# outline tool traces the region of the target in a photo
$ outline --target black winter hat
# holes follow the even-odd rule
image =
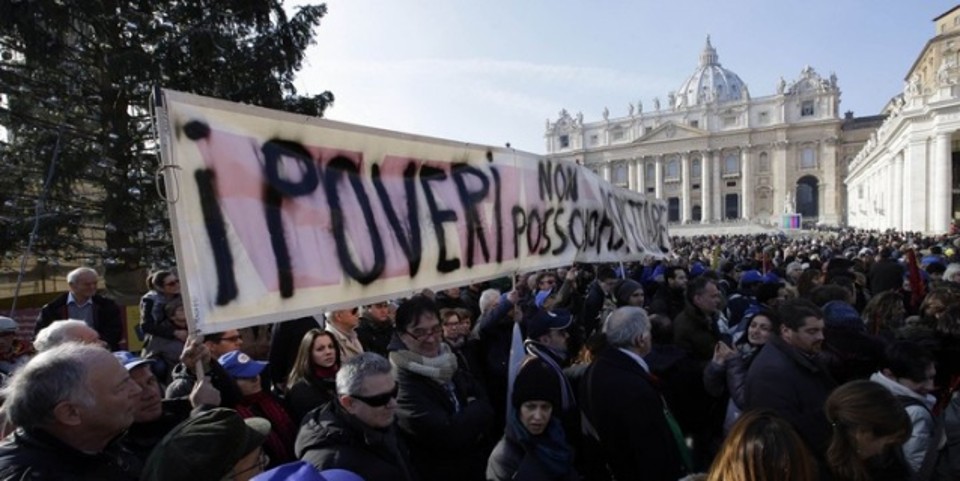
[[[512,402],[514,407],[518,410],[525,401],[546,401],[551,403],[555,410],[560,408],[561,386],[558,372],[553,369],[548,363],[536,356],[529,356],[522,363],[513,385]]]

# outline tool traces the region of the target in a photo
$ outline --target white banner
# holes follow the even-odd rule
[[[616,262],[663,256],[669,249],[665,204],[608,184],[586,168],[509,149],[468,144],[339,123],[164,90],[156,111],[165,166],[167,187],[179,269],[196,328],[205,333],[270,323],[339,308],[408,295],[425,288],[440,289],[528,271],[585,262]]]

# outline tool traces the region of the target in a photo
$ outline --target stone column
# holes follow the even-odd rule
[[[713,163],[712,176],[712,181],[713,185],[712,196],[713,211],[712,216],[713,220],[722,221],[724,218],[724,200],[721,175],[721,165],[722,159],[720,151],[714,151],[711,155],[711,162]]]
[[[681,153],[680,159],[681,165],[681,192],[680,205],[681,213],[680,217],[681,223],[686,224],[690,220],[691,214],[690,210],[691,202],[690,198],[691,194],[690,190],[691,174],[689,154],[688,152]]]
[[[610,161],[605,161],[603,165],[602,166],[602,176],[603,180],[609,183],[611,182],[611,166],[609,162]]]
[[[701,223],[707,223],[712,221],[712,172],[714,168],[712,161],[712,152],[704,151],[701,158]]]
[[[892,227],[899,231],[903,230],[904,189],[904,159],[902,153],[898,153],[894,156],[891,182],[892,202]],[[848,192],[848,200],[853,194]]]
[[[664,155],[659,155],[655,157],[655,197],[658,199],[663,200],[663,187],[664,171],[663,173],[664,165]]]
[[[636,191],[637,184],[636,183],[636,162],[631,159],[626,160],[627,166],[627,185],[629,190]]]
[[[751,148],[747,147],[741,151],[740,162],[741,186],[741,219],[750,220],[753,218],[753,181],[752,177],[754,158],[754,154]]]
[[[637,165],[636,172],[637,180],[636,178],[637,191],[645,195],[646,195],[646,186],[648,185],[648,181],[645,179],[646,171],[646,166],[645,157],[639,157],[641,158],[635,159],[636,167]]]
[[[926,222],[928,206],[926,200],[928,187],[926,178],[927,144],[927,139],[915,139],[910,141],[906,150],[903,169],[904,187],[903,229],[909,231],[926,231],[930,228]]]
[[[940,234],[949,232],[952,214],[952,159],[951,132],[941,132],[936,135],[936,144],[932,153],[929,157],[932,173],[929,192],[930,196],[930,230],[934,233]]]

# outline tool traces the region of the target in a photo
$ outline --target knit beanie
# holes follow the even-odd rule
[[[517,410],[526,401],[545,401],[550,402],[554,409],[559,409],[560,405],[561,389],[559,374],[546,362],[535,356],[529,356],[523,362],[515,378],[511,400],[513,405]]]
[[[615,296],[618,305],[625,305],[628,303],[630,295],[634,293],[637,290],[642,288],[641,284],[631,279],[627,279],[620,281],[615,290]]]

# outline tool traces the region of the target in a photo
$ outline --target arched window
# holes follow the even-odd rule
[[[723,170],[723,174],[735,174],[739,173],[739,156],[736,154],[730,153],[732,154],[728,154],[724,157]]]
[[[691,178],[696,179],[701,178],[701,162],[699,158],[696,158],[691,161]]]
[[[644,178],[647,185],[654,185],[656,168],[654,163],[646,163]]]
[[[806,146],[801,149],[800,164],[800,169],[809,169],[816,168],[817,165],[816,152],[813,146]]]
[[[762,151],[759,157],[759,172],[765,173],[770,171],[770,162],[768,153]]]
[[[627,185],[628,181],[628,170],[626,164],[620,163],[615,166],[613,174],[612,183],[616,185]]]
[[[678,179],[680,176],[679,162],[675,157],[670,159],[667,163],[666,168],[666,178],[671,179]]]

